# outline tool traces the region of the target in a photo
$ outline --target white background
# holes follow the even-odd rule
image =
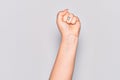
[[[119,10],[120,4],[119,6],[120,1],[118,0],[50,0],[0,0],[0,80],[48,80],[49,76],[50,73],[58,50],[61,37],[57,28],[56,23],[56,16],[58,11],[67,8],[73,13],[77,15],[80,18],[82,25],[81,31],[79,39],[79,43],[77,51],[76,63],[73,78],[73,80],[120,80],[120,44],[120,9]]]

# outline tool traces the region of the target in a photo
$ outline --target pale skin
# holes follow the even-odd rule
[[[72,80],[72,77],[74,69],[75,61],[76,53],[78,42],[79,35],[81,27],[80,21],[78,17],[71,13],[66,9],[65,10],[58,12],[58,13],[56,21],[58,28],[61,34],[61,41],[57,56],[52,70],[50,76],[49,80]],[[70,17],[69,19],[67,18]]]

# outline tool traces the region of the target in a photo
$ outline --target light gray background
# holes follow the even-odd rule
[[[119,6],[120,1],[118,0],[0,0],[0,80],[48,80],[50,72],[52,68],[58,49],[60,41],[60,35],[56,25],[56,16],[58,11],[66,8],[70,9],[71,12],[77,15],[81,19],[82,27],[80,35],[78,48],[77,51],[76,63],[73,78],[73,80],[120,80],[120,23],[120,9],[119,11],[120,4]]]

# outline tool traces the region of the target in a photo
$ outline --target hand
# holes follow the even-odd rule
[[[81,26],[80,21],[78,17],[73,15],[71,12],[70,14],[66,8],[64,11],[60,11],[57,16],[57,20],[55,21],[57,21],[57,25],[59,29],[62,36],[63,37],[71,37],[69,36],[78,37],[79,35],[79,34]]]

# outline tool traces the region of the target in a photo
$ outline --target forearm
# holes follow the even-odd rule
[[[64,10],[59,12],[57,16],[57,20],[56,20],[58,28],[59,28],[62,38],[58,53],[53,67],[50,77],[50,80],[72,80],[72,76],[74,69],[75,59],[76,55],[76,51],[78,43],[78,38],[81,26],[80,27],[80,22],[79,18],[71,13],[68,12],[68,9],[66,9]]]
[[[75,60],[76,52],[78,41],[78,37],[70,36],[68,37],[62,37],[62,38],[60,46],[56,60],[51,74],[50,79],[51,80],[71,80],[72,79],[72,75],[74,68]]]

